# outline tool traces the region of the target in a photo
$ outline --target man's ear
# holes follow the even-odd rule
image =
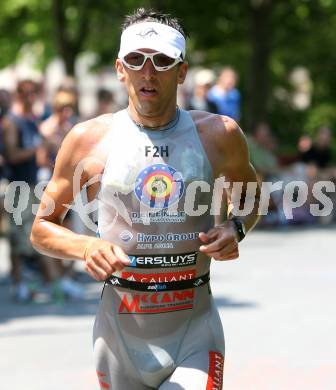
[[[183,84],[183,83],[185,80],[187,74],[188,68],[188,64],[187,62],[183,62],[183,63],[179,65],[177,78],[178,84]]]
[[[124,67],[121,60],[118,58],[117,57],[115,64],[115,68],[117,76],[119,80],[119,81],[124,82],[125,78],[125,72]]]

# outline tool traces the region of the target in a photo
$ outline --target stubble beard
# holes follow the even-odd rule
[[[140,116],[147,117],[156,117],[162,115],[162,104],[156,103],[144,102],[140,102],[137,108],[137,111]]]

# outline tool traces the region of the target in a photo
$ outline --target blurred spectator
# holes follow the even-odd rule
[[[7,176],[6,171],[5,156],[4,133],[4,128],[8,127],[8,123],[7,114],[10,109],[11,103],[11,97],[10,93],[6,90],[0,88],[0,235],[5,234],[5,221],[4,200]]]
[[[6,90],[2,89],[0,89],[0,182],[5,176],[5,162],[4,149],[3,130],[2,130],[5,125],[6,127],[6,121],[7,121],[6,117],[11,105],[11,97],[10,93]]]
[[[300,160],[305,163],[314,163],[318,168],[322,169],[326,168],[330,165],[332,158],[332,151],[330,145],[331,145],[332,135],[330,128],[323,126],[318,129],[316,139],[314,143],[308,136],[304,136],[300,138],[298,146],[299,151],[300,155]]]
[[[232,118],[237,121],[240,119],[240,93],[236,87],[238,80],[237,74],[233,68],[229,67],[225,67],[222,71],[218,79],[216,84],[210,90],[208,94],[208,99],[216,105],[218,110],[218,113],[222,115],[226,115]]]
[[[213,113],[218,113],[217,105],[208,99],[208,93],[215,80],[215,75],[211,70],[207,69],[202,69],[195,74],[194,81],[194,88],[191,96],[186,106],[186,110],[198,110],[205,111]]]
[[[251,157],[251,161],[261,179],[266,180],[275,176],[280,173],[280,168],[278,162],[276,154],[276,148],[277,144],[274,136],[271,131],[270,127],[266,122],[258,123],[252,133],[252,137],[247,137]]]
[[[46,97],[46,93],[44,80],[42,80],[37,83],[36,82],[37,92],[37,97],[36,101],[34,105],[34,111],[37,116],[42,120],[40,121],[47,119],[52,113],[52,108],[50,104],[47,100]]]
[[[275,138],[272,133],[271,129],[267,123],[259,123],[254,129],[252,137],[247,137],[251,157],[251,161],[258,173],[259,178],[264,181],[268,181],[272,182],[279,181],[283,182],[283,188],[289,183],[293,181],[303,181],[307,184],[308,190],[308,197],[303,205],[293,209],[293,220],[286,220],[284,216],[283,209],[286,201],[293,201],[290,199],[285,199],[283,195],[283,191],[276,191],[271,194],[271,201],[268,215],[262,218],[260,225],[297,224],[310,224],[318,222],[329,223],[333,218],[332,214],[326,218],[312,216],[309,205],[317,203],[313,193],[313,186],[319,180],[333,180],[333,171],[329,168],[331,160],[331,152],[330,148],[331,136],[330,130],[326,128],[320,128],[314,144],[309,136],[304,136],[300,138],[298,146],[300,158],[292,159],[295,163],[285,168],[278,163],[281,159],[277,152],[277,143]],[[329,194],[335,205],[335,194]],[[293,197],[298,196],[296,192]]]
[[[55,264],[46,257],[39,254],[32,248],[29,238],[33,219],[32,206],[39,203],[34,194],[38,171],[37,156],[43,146],[41,137],[38,130],[39,119],[34,110],[37,94],[37,85],[31,80],[24,80],[18,83],[15,104],[12,111],[7,117],[6,125],[3,130],[4,138],[5,155],[8,168],[8,178],[10,182],[22,182],[28,184],[28,189],[23,190],[17,186],[13,195],[16,205],[20,196],[25,199],[26,206],[24,210],[17,209],[23,221],[17,223],[18,219],[15,210],[9,218],[9,235],[11,270],[11,274],[13,282],[12,291],[13,298],[18,302],[27,302],[33,299],[35,292],[35,287],[28,283],[25,270],[28,265],[30,270],[42,272],[43,279],[47,284],[46,292],[53,294],[57,288],[57,293],[63,293],[68,296],[78,298],[82,290],[74,289],[67,277],[61,279]]]
[[[75,106],[75,112],[76,116],[80,117],[79,106],[79,92],[74,77],[68,76],[66,76],[63,80],[58,89],[56,90],[59,91],[68,92],[74,94],[72,95],[76,97]]]
[[[43,139],[43,143],[38,152],[39,172],[39,180],[49,180],[52,175],[56,156],[64,138],[71,129],[78,121],[76,114],[77,102],[77,95],[72,88],[60,88],[55,94],[52,104],[52,112],[51,116],[40,124],[39,129],[41,135]],[[82,298],[84,292],[81,286],[72,279],[71,274],[72,274],[73,262],[67,263],[57,259],[52,259],[49,265],[53,268],[54,278],[58,279],[58,288],[70,298]],[[63,227],[72,228],[72,214],[70,210],[63,219]]]
[[[336,168],[332,164],[332,148],[331,150],[332,134],[331,129],[325,126],[321,126],[318,130],[314,142],[309,136],[305,135],[300,138],[298,144],[299,159],[304,165],[304,171],[305,179],[311,192],[314,184],[320,180],[329,180],[335,183],[336,179]],[[329,195],[333,202],[334,210],[327,216],[318,218],[320,223],[330,223],[333,219],[335,215],[335,208],[336,202],[335,193],[330,193]],[[316,202],[312,197],[311,202]]]
[[[41,138],[38,129],[39,118],[35,114],[33,110],[37,95],[37,85],[31,80],[23,80],[18,83],[16,94],[16,99],[11,112],[8,117],[12,125],[10,131],[6,131],[5,136],[5,141],[6,151],[9,168],[9,181],[15,181],[22,180],[30,184],[35,185],[37,181],[37,173],[36,152],[41,143]]]
[[[95,115],[95,117],[101,115],[115,112],[118,110],[118,106],[115,103],[113,94],[109,89],[99,88],[96,95],[97,101],[97,109]]]
[[[24,257],[33,258],[36,254],[29,242],[30,229],[33,221],[32,206],[35,202],[34,191],[34,187],[37,182],[37,171],[36,154],[41,141],[38,131],[37,123],[37,119],[34,114],[33,109],[36,97],[37,91],[35,83],[31,80],[24,80],[18,83],[17,89],[16,101],[12,111],[6,118],[6,124],[3,129],[5,154],[8,170],[8,179],[10,182],[19,181],[27,183],[29,187],[29,193],[23,193],[17,188],[15,196],[16,201],[20,195],[27,198],[27,206],[22,213],[22,224],[15,223],[14,212],[9,219],[9,236],[12,279],[14,283],[13,290],[14,298],[18,301],[23,302],[31,299],[32,294],[27,285],[23,280],[22,269],[22,264]]]
[[[42,146],[39,150],[38,157],[39,166],[41,166],[40,179],[49,180],[51,176],[56,156],[60,146],[65,136],[69,131],[78,121],[76,114],[75,116],[77,102],[77,98],[73,91],[65,90],[59,90],[54,97],[52,105],[52,113],[47,119],[40,124],[39,130],[44,142]]]
[[[277,159],[277,142],[268,123],[261,122],[256,125],[252,133],[252,136],[248,136],[247,140],[249,147],[251,163],[252,163],[257,172],[258,177],[261,182],[268,182],[285,181],[289,180],[288,174],[282,171]],[[276,191],[271,193],[269,206],[267,215],[264,216],[259,223],[259,227],[272,225],[283,225],[287,224],[283,209],[283,191]]]

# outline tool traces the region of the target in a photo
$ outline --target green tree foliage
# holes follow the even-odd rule
[[[42,51],[41,56],[41,66],[45,65],[47,60],[56,54],[52,40],[52,20],[50,17],[50,0],[2,0],[0,3],[1,8],[0,15],[0,69],[14,62],[19,59],[22,47],[26,45],[34,46],[40,45]]]
[[[18,59],[22,46],[28,44],[39,53],[39,61],[42,68],[57,54],[64,59],[68,73],[73,73],[75,60],[82,51],[90,51],[97,54],[98,65],[113,64],[118,49],[122,16],[141,6],[150,6],[176,15],[182,19],[190,35],[188,59],[191,65],[203,65],[219,69],[224,65],[230,65],[237,69],[240,76],[240,87],[243,98],[242,123],[249,132],[256,121],[267,120],[271,123],[283,141],[290,143],[315,122],[309,112],[324,112],[324,105],[334,106],[336,101],[336,79],[334,75],[336,31],[336,0],[235,0],[195,0],[191,2],[178,0],[81,0],[1,0],[0,23],[0,68]],[[291,101],[293,86],[289,81],[291,72],[298,66],[304,67],[309,73],[312,81],[312,106],[305,110],[296,108]],[[283,91],[280,99],[276,91]]]

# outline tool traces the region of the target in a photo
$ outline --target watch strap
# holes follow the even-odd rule
[[[234,217],[230,219],[234,224],[237,232],[238,238],[238,242],[240,242],[245,238],[246,232],[244,223],[239,218],[235,217]]]

